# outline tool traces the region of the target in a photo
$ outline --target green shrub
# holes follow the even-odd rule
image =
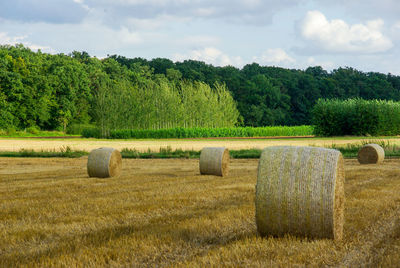
[[[332,136],[355,135],[360,136],[396,135],[400,135],[400,103],[391,101],[354,99],[342,100],[332,99],[334,100],[319,99],[312,110],[312,122],[314,126],[314,134],[320,136]]]
[[[67,134],[76,135],[82,135],[82,132],[86,129],[95,129],[96,127],[96,126],[89,124],[81,124],[73,123],[69,125],[68,124],[66,131]]]
[[[28,128],[26,128],[26,132],[32,134],[37,135],[41,132],[39,128],[36,126],[32,126]]]
[[[82,137],[89,138],[91,137],[96,138],[101,138],[101,133],[99,129],[95,127],[90,127],[82,129],[81,133]]]
[[[6,128],[6,135],[12,136],[10,135],[15,135],[17,131],[16,130],[14,126],[10,126]]]

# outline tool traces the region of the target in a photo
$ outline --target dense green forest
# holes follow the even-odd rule
[[[189,60],[181,62],[174,62],[168,59],[160,58],[150,60],[113,55],[101,60],[91,56],[87,53],[75,51],[68,55],[60,54],[54,55],[33,51],[21,45],[0,47],[0,129],[14,128],[21,129],[32,127],[63,130],[70,124],[96,124],[104,134],[114,129],[157,129],[181,127],[212,127],[295,125],[310,124],[312,108],[319,98],[334,99],[362,98],[400,101],[400,76],[372,72],[366,73],[347,67],[328,72],[320,67],[310,67],[305,70],[300,70],[261,66],[255,63],[247,65],[240,69],[231,66],[217,67],[198,61]]]
[[[110,57],[129,68],[138,62],[153,69],[155,73],[166,74],[169,69],[178,70],[184,79],[202,81],[208,84],[212,84],[218,81],[226,84],[227,88],[231,91],[236,102],[244,124],[246,126],[289,125],[306,125],[311,123],[311,109],[319,98],[330,99],[346,99],[353,98],[391,100],[400,101],[400,76],[373,72],[365,73],[349,67],[336,69],[329,73],[319,66],[310,67],[305,70],[288,69],[276,67],[261,66],[256,63],[246,65],[241,69],[230,66],[224,67],[217,67],[197,61],[190,60],[175,63],[167,59],[157,58],[150,61],[140,58],[129,59],[121,56],[114,55]]]
[[[232,127],[237,123],[239,115],[235,102],[224,84],[216,82],[210,85],[200,81],[193,81],[181,78],[178,71],[169,71],[166,75],[154,73],[150,67],[137,63],[128,68],[111,58],[101,60],[91,57],[87,53],[74,52],[69,55],[52,55],[39,52],[35,53],[20,45],[15,47],[3,46],[0,50],[0,129],[11,128],[22,129],[36,127],[43,129],[56,129],[65,131],[68,125],[95,123],[101,131],[101,136],[107,136],[111,130],[123,128],[138,129],[156,129],[178,127]]]

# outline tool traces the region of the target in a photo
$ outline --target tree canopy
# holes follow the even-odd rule
[[[249,64],[240,69],[232,66],[218,67],[199,61],[191,60],[176,62],[163,58],[156,58],[151,60],[113,55],[103,59],[92,57],[86,52],[74,51],[68,55],[60,54],[54,55],[32,51],[22,45],[10,46],[0,46],[0,129],[38,127],[44,129],[54,129],[65,130],[67,126],[73,123],[89,123],[98,125],[105,132],[118,128],[145,129],[155,129],[175,127],[215,127],[236,126],[299,125],[310,124],[312,108],[319,99],[346,99],[350,98],[375,99],[400,101],[400,76],[371,72],[365,73],[350,67],[339,68],[329,72],[318,66],[300,70],[266,66],[261,66],[256,63]]]

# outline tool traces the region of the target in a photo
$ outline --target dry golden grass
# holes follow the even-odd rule
[[[400,253],[400,160],[385,160],[382,165],[359,165],[357,160],[346,160],[346,204],[343,242],[336,242],[327,239],[313,240],[288,236],[277,238],[261,238],[257,235],[254,217],[254,193],[258,160],[231,160],[229,177],[199,176],[198,160],[137,160],[123,159],[123,170],[120,177],[108,179],[88,178],[86,171],[87,158],[75,159],[40,159],[0,158],[0,267],[21,266],[37,267],[52,266],[76,267],[99,266],[264,266],[305,266],[398,266]]]
[[[0,151],[20,151],[21,149],[39,151],[43,150],[47,151],[52,150],[59,151],[67,147],[73,150],[80,150],[89,151],[101,147],[111,147],[120,150],[126,148],[135,149],[140,152],[146,152],[149,150],[157,152],[162,148],[180,149],[187,150],[194,150],[198,151],[205,147],[225,147],[231,150],[251,149],[255,148],[262,149],[268,146],[318,146],[322,147],[331,146],[335,143],[336,146],[350,144],[360,143],[366,140],[349,137],[331,138],[317,138],[301,138],[279,139],[211,139],[172,139],[118,140],[78,139],[44,139],[46,138],[28,139],[0,138]],[[384,141],[393,145],[400,145],[400,138],[385,138]]]

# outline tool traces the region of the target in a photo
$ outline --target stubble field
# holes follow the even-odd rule
[[[89,151],[101,147],[112,147],[119,150],[126,148],[135,149],[140,152],[147,152],[148,150],[157,152],[162,148],[166,148],[188,150],[200,150],[204,147],[226,147],[232,150],[251,149],[255,148],[262,149],[268,146],[278,146],[282,145],[293,146],[318,146],[322,147],[331,146],[332,144],[341,145],[371,141],[381,140],[389,143],[393,145],[400,145],[400,138],[370,138],[344,137],[336,138],[332,137],[328,138],[289,138],[285,139],[277,138],[213,138],[187,139],[140,139],[122,140],[76,139],[71,139],[23,138],[18,139],[12,138],[0,138],[0,151],[18,151],[23,149],[39,151],[43,150],[45,151],[52,150],[59,151],[67,146],[74,150],[80,150]]]
[[[175,159],[153,160],[123,159],[123,173],[119,178],[103,179],[89,178],[86,173],[87,156],[79,159],[0,158],[0,267],[21,266],[57,266],[72,267],[105,266],[264,266],[308,265],[315,266],[371,266],[396,267],[400,262],[400,160],[395,159],[387,160],[381,165],[359,165],[356,160],[346,160],[346,181],[345,185],[346,201],[344,233],[344,241],[338,242],[324,239],[314,240],[289,236],[263,238],[257,235],[254,217],[254,195],[258,160],[231,160],[231,171],[229,177],[199,176],[198,160]]]

